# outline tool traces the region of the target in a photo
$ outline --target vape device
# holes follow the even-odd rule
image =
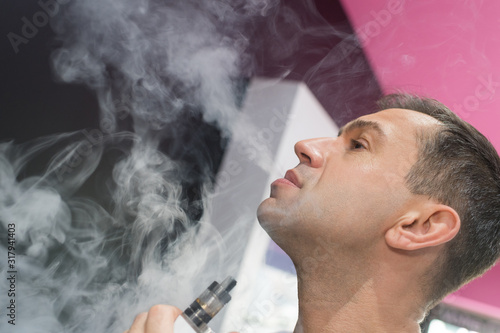
[[[174,327],[174,333],[189,333],[193,332],[198,333],[215,333],[207,324],[231,299],[229,292],[233,289],[236,284],[236,280],[229,275],[220,285],[216,280],[189,306],[176,321]]]

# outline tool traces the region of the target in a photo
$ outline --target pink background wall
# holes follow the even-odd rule
[[[445,0],[436,1],[432,0],[412,1],[406,0],[342,0],[344,8],[363,46],[364,50],[384,92],[392,92],[396,89],[419,93],[439,100],[448,106],[461,117],[482,132],[500,152],[500,97],[500,1],[492,0],[473,0],[467,1]],[[446,301],[473,310],[489,314],[500,319],[500,264],[483,277],[469,284],[453,295],[449,296]]]

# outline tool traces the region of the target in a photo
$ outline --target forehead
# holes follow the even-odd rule
[[[400,136],[417,138],[416,137],[418,133],[426,130],[430,130],[441,124],[438,120],[426,114],[412,110],[402,109],[393,109],[387,109],[358,118],[360,120],[376,123],[388,137]]]

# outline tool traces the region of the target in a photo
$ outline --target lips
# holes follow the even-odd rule
[[[295,189],[300,189],[302,186],[297,175],[294,170],[288,170],[283,178],[276,179],[271,185],[271,197],[275,197],[278,195],[276,191],[282,186]]]
[[[303,187],[302,186],[302,183],[301,185],[297,176],[294,171],[295,170],[288,170],[285,175],[284,178],[292,183],[299,188]]]

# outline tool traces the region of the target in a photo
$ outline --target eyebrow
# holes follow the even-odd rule
[[[379,136],[384,137],[385,139],[386,135],[385,132],[384,132],[378,122],[370,121],[359,119],[357,119],[353,121],[344,126],[339,130],[338,134],[339,138],[343,133],[348,133],[354,130],[359,129],[368,129],[373,130],[379,134]]]

